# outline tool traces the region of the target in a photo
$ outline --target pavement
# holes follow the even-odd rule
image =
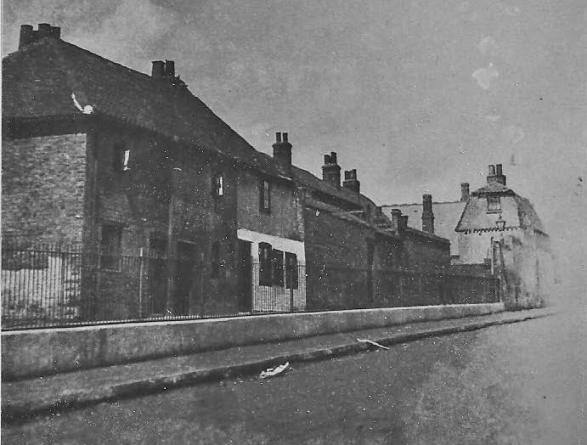
[[[79,371],[32,379],[2,383],[2,422],[19,422],[33,416],[109,401],[138,396],[184,386],[243,375],[257,374],[266,369],[280,364],[319,360],[344,355],[352,354],[379,348],[375,345],[357,340],[367,339],[384,346],[409,342],[420,339],[476,330],[491,326],[513,323],[548,316],[557,312],[551,308],[546,308],[437,321],[416,323],[311,337],[281,342],[245,346],[194,354]]]

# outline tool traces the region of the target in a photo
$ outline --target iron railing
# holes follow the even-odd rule
[[[25,245],[4,245],[2,251],[2,330],[89,325],[93,324],[239,316],[281,312],[334,310],[440,304],[493,302],[499,300],[499,287],[495,278],[481,274],[471,275],[443,270],[361,269],[328,265],[308,266],[301,264],[218,263],[207,265],[184,259],[162,257],[144,248],[136,256],[110,255],[84,251],[80,246],[37,245],[33,247]]]

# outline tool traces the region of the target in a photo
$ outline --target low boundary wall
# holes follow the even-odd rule
[[[229,318],[123,324],[8,332],[2,332],[2,379],[8,381],[96,367],[106,366],[252,344],[289,340],[297,338],[341,332],[382,327],[415,322],[483,315],[503,311],[503,303],[367,309],[339,311],[278,314]]]

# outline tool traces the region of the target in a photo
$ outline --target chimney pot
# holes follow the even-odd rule
[[[152,61],[152,78],[155,79],[160,79],[164,78],[165,74],[165,62],[161,61],[162,60]]]
[[[496,164],[495,166],[491,165],[489,169],[489,174],[487,178],[488,185],[490,183],[498,183],[505,186],[506,184],[506,177],[507,176],[503,175],[503,171],[502,164]]]
[[[39,38],[48,37],[51,35],[51,25],[47,23],[42,23],[38,25],[38,34]]]
[[[461,202],[465,202],[468,201],[470,192],[469,183],[461,183]]]
[[[165,63],[165,75],[170,78],[176,77],[175,76],[175,66],[174,61],[170,60],[166,60]]]
[[[35,41],[35,32],[32,25],[25,24],[20,26],[20,30],[19,47],[18,45],[19,50],[31,43]]]
[[[281,138],[281,132],[276,132],[276,142],[279,143],[282,141]]]
[[[60,27],[56,27],[52,26],[51,29],[51,36],[54,38],[59,39],[60,37],[61,29]]]
[[[285,132],[283,134],[283,142],[286,142],[287,144],[288,140],[288,134],[289,133]]]

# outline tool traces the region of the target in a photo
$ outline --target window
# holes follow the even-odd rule
[[[113,153],[113,168],[115,172],[119,172],[121,173],[126,172],[130,170],[130,158],[131,152],[128,148],[123,145],[115,145]]]
[[[272,255],[272,281],[273,285],[284,287],[284,256],[282,251],[273,248]]]
[[[499,196],[488,196],[487,199],[487,212],[490,213],[499,212],[501,211],[501,207],[500,198]]]
[[[220,197],[224,196],[224,181],[223,176],[222,174],[218,174],[214,176],[213,181],[213,196],[216,197]]]
[[[270,212],[271,202],[270,197],[271,189],[269,181],[263,179],[260,183],[260,210],[263,212],[268,213]]]
[[[272,248],[270,244],[266,243],[259,243],[259,285],[264,286],[271,286],[271,278]]]
[[[109,270],[120,270],[121,250],[122,227],[115,225],[104,225],[102,228],[101,251],[101,268]]]
[[[216,241],[212,244],[211,255],[211,274],[212,278],[219,278],[221,274],[221,270],[220,249],[220,243]]]
[[[298,271],[297,256],[294,254],[285,252],[286,270],[286,289],[298,289]]]

